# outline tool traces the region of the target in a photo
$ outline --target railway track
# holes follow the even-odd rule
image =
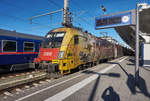
[[[7,99],[8,96],[13,96],[13,94],[20,94],[20,93],[33,88],[35,87],[42,86],[42,85],[50,82],[54,79],[57,79],[62,77],[64,76],[59,73],[57,74],[49,74],[45,71],[47,70],[43,70],[37,69],[39,70],[34,70],[24,71],[12,73],[2,74],[0,78],[0,98],[3,97],[1,98]],[[85,67],[83,70],[90,68],[86,66]],[[75,72],[74,70],[73,74]],[[95,64],[94,67],[96,66]]]
[[[9,96],[13,96],[13,94],[21,94],[19,93],[26,91],[24,90],[28,90],[36,87],[41,86],[44,84],[49,83],[53,80],[56,79],[63,77],[60,73],[58,74],[50,74],[46,73],[46,70],[37,70],[35,71],[32,70],[28,71],[24,71],[13,73],[2,74],[0,78],[0,98],[8,99],[6,98]]]
[[[0,91],[0,98],[8,99],[6,98],[9,96],[13,96],[15,94],[21,94],[19,93],[26,91],[24,90],[28,90],[36,87],[41,86],[44,84],[51,82],[51,80],[49,79],[44,78],[39,80],[38,80],[27,83],[12,87],[5,89]]]
[[[3,97],[5,99],[9,96],[13,96],[14,93],[17,94],[21,93],[19,92],[24,92],[24,90],[26,90],[30,89],[34,87],[41,86],[43,84],[51,82],[52,79],[57,79],[63,76],[59,74],[50,74],[46,73],[46,70],[42,70],[38,69],[39,70],[31,70],[23,71],[13,72],[5,73],[0,75],[0,97]]]

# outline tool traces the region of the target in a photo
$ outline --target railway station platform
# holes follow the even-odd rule
[[[134,58],[132,57],[122,57],[106,63],[104,63],[100,64],[92,68],[89,68],[85,70],[65,76],[56,80],[53,80],[50,82],[37,87],[26,90],[23,92],[19,94],[14,94],[6,99],[0,98],[0,100],[5,101],[150,101],[150,78],[149,80],[150,74],[150,68],[146,68],[140,67],[140,72],[139,81],[138,85],[135,86],[134,71],[135,73]]]

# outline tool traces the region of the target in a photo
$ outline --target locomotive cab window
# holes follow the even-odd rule
[[[24,52],[34,52],[34,43],[32,42],[24,42]]]
[[[61,45],[66,32],[50,32],[46,35],[45,40],[43,43],[43,47],[46,48],[60,48]]]
[[[17,42],[15,41],[3,40],[2,42],[2,46],[3,52],[16,52],[17,50]]]
[[[79,42],[79,38],[76,34],[76,36],[74,36],[74,44],[78,44]]]

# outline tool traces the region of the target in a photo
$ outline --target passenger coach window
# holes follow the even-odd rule
[[[24,42],[24,52],[33,52],[34,50],[34,43],[30,42]]]
[[[3,40],[3,44],[2,47],[3,45],[2,49],[3,47],[3,52],[16,52],[17,51],[16,46],[17,48],[16,44],[17,45],[16,43],[18,42],[15,41]]]

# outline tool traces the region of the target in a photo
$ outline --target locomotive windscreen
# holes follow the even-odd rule
[[[65,34],[65,32],[50,32],[46,35],[45,40],[43,44],[43,48],[59,48],[60,47]]]

